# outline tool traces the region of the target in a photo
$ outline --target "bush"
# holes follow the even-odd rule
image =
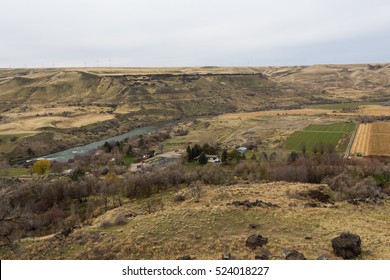
[[[195,203],[198,203],[200,200],[201,195],[203,186],[203,183],[200,181],[196,181],[189,186],[190,192],[193,198]]]
[[[39,175],[43,175],[50,171],[51,164],[49,160],[39,160],[34,163],[32,168],[33,172]]]
[[[348,188],[345,192],[348,196],[349,198],[354,199],[371,198],[376,197],[380,194],[380,189],[377,185],[376,181],[372,177],[368,177],[358,182],[352,187]]]

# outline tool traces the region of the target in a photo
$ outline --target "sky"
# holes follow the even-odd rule
[[[0,68],[17,67],[161,67],[186,66],[256,66],[365,63],[390,62],[390,1],[385,0],[218,0],[39,0],[0,0]]]

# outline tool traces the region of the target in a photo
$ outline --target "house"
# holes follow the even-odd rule
[[[220,163],[221,161],[217,155],[207,155],[206,153],[206,157],[209,163]]]
[[[243,154],[244,153],[246,153],[248,149],[246,147],[240,146],[242,147],[237,148],[237,151]]]

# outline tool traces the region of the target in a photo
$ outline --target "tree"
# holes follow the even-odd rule
[[[206,156],[206,153],[205,152],[201,152],[200,156],[199,157],[199,163],[203,165],[206,164],[207,164],[208,160]]]
[[[7,247],[17,254],[17,247],[15,241],[21,237],[23,233],[23,226],[26,222],[25,216],[19,204],[12,203],[6,189],[1,189],[0,192],[0,247]]]
[[[303,142],[300,144],[300,148],[303,155],[306,155],[307,147],[306,148],[306,144],[307,143]]]
[[[138,146],[140,147],[144,147],[145,146],[145,142],[143,136],[144,135],[140,135],[139,137]]]
[[[262,152],[260,156],[260,161],[263,162],[267,162],[268,161],[268,157],[267,153],[263,152]]]
[[[48,160],[38,160],[33,164],[32,169],[33,173],[35,173],[39,175],[43,175],[50,171],[51,166],[51,162]]]
[[[133,150],[131,149],[133,149],[131,144],[130,146],[129,144],[129,146],[126,153],[128,156],[133,156]]]
[[[112,150],[112,146],[107,142],[105,142],[103,146],[106,152],[106,153],[110,153]]]
[[[319,145],[319,151],[322,156],[325,152],[325,145],[322,141]]]
[[[32,157],[33,155],[34,157],[35,153],[31,148],[28,148],[27,151],[28,156]]]
[[[328,154],[333,154],[335,151],[335,146],[334,145],[329,143],[328,145],[327,143],[327,150]]]
[[[227,163],[228,154],[226,149],[224,149],[221,156],[221,162],[223,163]]]
[[[187,158],[188,162],[194,161],[193,160],[193,156],[191,147],[188,145],[186,150],[187,154]]]
[[[297,152],[293,151],[294,152],[291,152],[288,158],[288,162],[291,163],[296,162],[294,161],[298,160],[299,156]]]
[[[319,151],[319,149],[318,144],[314,144],[312,148],[312,151],[316,156]]]
[[[269,161],[274,162],[277,160],[277,156],[276,152],[272,152],[269,158]]]

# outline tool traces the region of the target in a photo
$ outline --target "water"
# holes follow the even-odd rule
[[[133,129],[126,133],[94,142],[85,145],[72,148],[62,151],[43,156],[30,159],[24,162],[30,162],[44,159],[52,161],[56,161],[65,162],[73,158],[78,154],[84,154],[96,148],[103,146],[105,142],[120,141],[129,138],[145,134],[150,132],[154,132],[168,125],[176,124],[185,120],[177,120],[175,121],[163,122],[151,125]]]

